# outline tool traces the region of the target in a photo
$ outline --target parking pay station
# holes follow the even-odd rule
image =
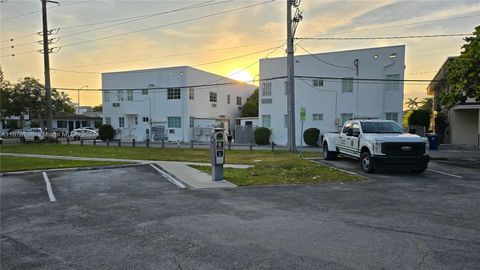
[[[212,173],[212,181],[220,181],[224,179],[224,170],[223,165],[225,161],[224,148],[225,144],[224,143],[224,128],[214,128],[211,134],[211,146],[210,144],[211,151]]]

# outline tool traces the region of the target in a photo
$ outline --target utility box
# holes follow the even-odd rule
[[[223,128],[214,128],[211,134],[211,142],[210,146],[211,152],[212,174],[212,181],[220,181],[224,179],[224,170],[223,165],[225,162],[225,146],[224,137],[225,137]]]

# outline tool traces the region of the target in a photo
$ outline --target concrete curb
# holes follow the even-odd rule
[[[121,168],[132,167],[136,166],[147,165],[147,164],[138,164],[132,163],[134,164],[114,165],[99,166],[77,167],[62,168],[48,169],[40,169],[21,171],[6,172],[0,173],[0,176],[6,176],[4,177],[23,174],[31,173],[52,172],[73,171],[80,171],[95,170],[110,169]]]

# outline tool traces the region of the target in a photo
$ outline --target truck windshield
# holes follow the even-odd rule
[[[403,133],[405,132],[403,128],[401,126],[394,122],[361,122],[363,133]]]

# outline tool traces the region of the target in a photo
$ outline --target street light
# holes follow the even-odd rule
[[[88,87],[88,85],[85,85],[81,87],[82,88],[77,89],[77,110],[76,114],[80,114],[80,90],[84,88]]]

